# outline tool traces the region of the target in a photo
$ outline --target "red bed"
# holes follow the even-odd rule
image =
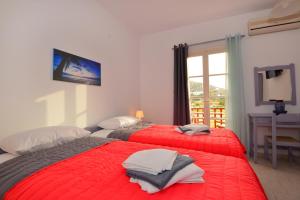
[[[137,143],[132,143],[121,141],[116,141],[105,145],[97,147],[46,167],[19,182],[6,193],[4,197],[5,200],[25,200],[29,199],[34,200],[59,199],[63,200],[67,199],[76,200],[94,199],[109,200],[125,200],[129,199],[142,200],[214,200],[260,200],[267,199],[261,186],[254,172],[246,160],[233,157],[179,148],[167,148],[175,150],[183,154],[188,154],[196,160],[196,164],[205,170],[205,183],[201,184],[176,184],[165,190],[155,194],[150,195],[142,191],[137,184],[129,183],[129,178],[125,175],[125,171],[120,164],[131,154],[139,150],[154,148],[163,148],[160,146]]]
[[[154,144],[173,147],[177,147],[196,150],[225,155],[238,157],[241,158],[245,158],[245,148],[240,141],[233,131],[223,128],[212,128],[210,134],[205,135],[189,136],[180,133],[175,130],[176,126],[168,125],[153,125],[149,127],[138,131],[134,133],[129,137],[128,141],[135,142],[143,143]]]

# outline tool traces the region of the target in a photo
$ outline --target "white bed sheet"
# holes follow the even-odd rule
[[[96,137],[107,138],[108,135],[113,131],[115,130],[107,129],[103,129],[98,131],[97,131],[91,134],[91,137]]]
[[[5,162],[6,161],[7,161],[16,157],[18,156],[13,154],[7,153],[3,153],[5,154],[0,154],[0,164]]]

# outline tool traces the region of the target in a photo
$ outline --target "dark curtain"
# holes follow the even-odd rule
[[[188,46],[187,44],[179,44],[178,46],[174,46],[174,118],[174,122],[173,120],[174,125],[185,125],[190,123],[189,97],[188,96],[188,82],[187,77],[188,79],[187,68]]]

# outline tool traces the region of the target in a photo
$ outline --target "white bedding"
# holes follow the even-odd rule
[[[0,154],[0,164],[5,162],[6,161],[7,161],[16,157],[18,156],[13,154],[7,153],[3,153],[5,154]]]
[[[115,130],[107,129],[103,129],[98,131],[97,131],[91,134],[91,137],[96,137],[107,138],[108,135],[113,131]]]
[[[137,118],[129,116],[118,116],[116,117],[110,118],[100,122],[98,125],[98,126],[103,128],[106,129],[115,129],[126,128],[137,124],[140,121]]]
[[[21,132],[8,136],[0,141],[0,148],[9,153],[17,155],[21,155],[25,152],[30,151],[34,151],[51,147],[55,146],[59,144],[79,138],[89,136],[90,132],[81,128],[70,126],[49,126]]]

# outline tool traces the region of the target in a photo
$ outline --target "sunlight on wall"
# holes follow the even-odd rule
[[[87,86],[85,85],[80,85],[76,86],[76,92],[75,96],[76,104],[76,125],[83,128],[84,127],[86,127],[87,123]]]
[[[76,125],[81,128],[83,128],[87,126],[87,114],[85,113],[82,114],[76,117]]]
[[[35,102],[39,103],[45,103],[46,126],[56,126],[66,124],[71,124],[67,119],[71,119],[75,125],[82,128],[87,126],[87,86],[83,85],[78,85],[74,88],[75,90],[75,99],[68,99],[65,94],[65,91],[60,91],[38,98]],[[68,110],[72,109],[71,110],[72,116],[66,116],[66,112],[67,102],[72,107],[68,106]],[[74,101],[75,105],[71,103]]]
[[[83,85],[80,85],[76,86],[76,114],[80,114],[86,111],[87,107],[87,86]]]
[[[39,98],[34,102],[41,103],[45,103],[46,109],[46,125],[49,126],[55,126],[63,124],[65,120],[65,92],[63,91],[59,91]]]

